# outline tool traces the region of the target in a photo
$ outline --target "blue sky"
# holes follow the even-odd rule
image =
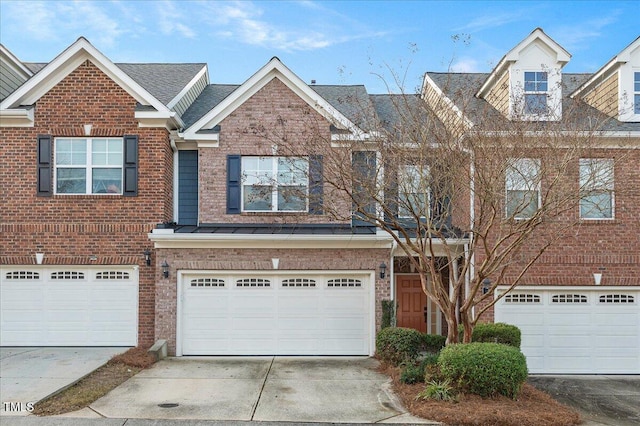
[[[242,83],[273,56],[278,56],[290,69],[307,82],[314,79],[320,84],[365,84],[370,93],[385,93],[387,84],[395,88],[394,73],[408,91],[418,86],[425,71],[442,71],[489,72],[504,54],[538,26],[574,56],[565,68],[566,72],[594,72],[640,35],[640,5],[639,1],[414,1],[404,2],[366,1],[187,1],[183,0],[109,1],[16,1],[0,0],[0,42],[22,60],[29,62],[48,62],[81,35],[115,62],[208,62],[211,81],[215,83]]]

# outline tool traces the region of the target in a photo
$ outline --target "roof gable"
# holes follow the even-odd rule
[[[487,79],[477,92],[476,96],[483,98],[495,85],[506,70],[514,63],[522,59],[523,56],[531,52],[542,52],[548,56],[555,57],[555,61],[559,64],[561,68],[569,62],[571,56],[565,49],[552,39],[540,28],[537,28],[507,53],[500,61],[489,75]]]
[[[365,137],[366,133],[303,81],[283,64],[277,57],[273,57],[270,61],[247,80],[213,106],[209,111],[190,125],[181,135],[186,140],[196,140],[206,138],[206,134],[210,135],[212,130],[226,117],[234,111],[272,80],[276,78],[321,115],[337,127],[348,130],[357,137]],[[184,115],[188,115],[189,111]]]
[[[10,109],[33,104],[42,96],[61,81],[87,59],[91,62],[121,87],[142,105],[153,107],[156,111],[170,113],[166,106],[107,58],[84,38],[80,38],[49,63],[24,84],[7,97],[0,105],[0,110]]]

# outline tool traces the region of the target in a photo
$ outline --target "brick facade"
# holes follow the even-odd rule
[[[0,127],[0,136],[3,146],[0,156],[0,184],[3,200],[12,200],[2,205],[3,219],[0,225],[0,264],[9,265],[34,264],[34,252],[45,252],[44,264],[57,265],[139,265],[139,344],[146,345],[153,343],[155,312],[153,267],[146,267],[143,251],[151,246],[146,234],[158,223],[172,220],[172,154],[167,130],[155,128],[140,128],[134,116],[137,101],[89,61],[85,61],[37,101],[35,105],[35,126],[18,128]],[[50,197],[36,197],[36,139],[38,134],[49,134],[53,137],[85,137],[84,124],[92,124],[91,136],[121,137],[126,134],[139,135],[138,197],[92,195],[54,195]]]

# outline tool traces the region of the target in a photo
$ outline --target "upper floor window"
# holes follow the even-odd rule
[[[508,218],[521,219],[526,219],[534,216],[540,205],[540,160],[524,158],[510,161],[506,171],[506,214]]]
[[[580,159],[579,163],[580,175],[580,218],[585,219],[609,219],[613,218],[614,198],[614,174],[613,176],[614,163],[612,159],[595,159]]]
[[[410,218],[429,217],[430,192],[429,185],[429,170],[428,166],[407,165],[399,166],[398,175],[398,216],[401,218]]]
[[[308,187],[308,173],[309,167],[307,158],[295,157],[248,157],[242,156],[242,211],[283,211],[298,212],[307,211]]]
[[[548,93],[548,77],[547,72],[524,72],[524,114],[529,115],[543,115],[548,113],[548,107],[547,103]]]
[[[640,72],[634,72],[634,114],[640,114]]]
[[[55,143],[55,189],[57,194],[100,194],[105,193],[122,194],[123,168],[123,139],[119,138],[56,138]]]

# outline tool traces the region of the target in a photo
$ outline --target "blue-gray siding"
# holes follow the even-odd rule
[[[178,223],[181,225],[197,225],[198,219],[198,151],[194,150],[181,150],[178,154]]]

